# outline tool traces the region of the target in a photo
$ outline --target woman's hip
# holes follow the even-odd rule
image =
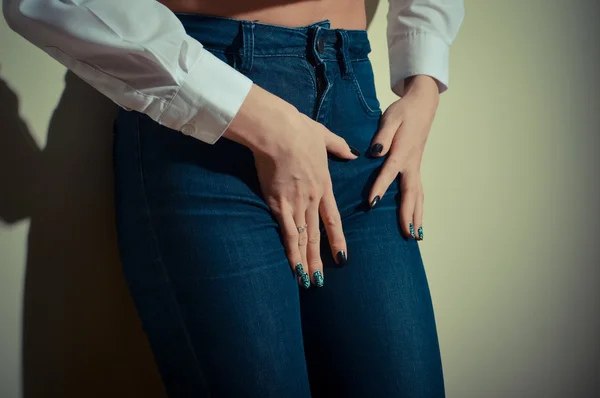
[[[380,112],[374,86],[373,72],[368,57],[370,45],[365,31],[330,29],[327,20],[306,27],[290,28],[247,21],[190,14],[177,14],[188,32],[224,61],[248,76],[257,84],[294,105],[298,110],[319,121],[364,154],[353,161],[344,161],[330,156],[328,165],[338,206],[343,219],[367,210],[368,189],[384,159],[365,157],[371,140],[377,131]],[[201,236],[209,223],[212,230],[226,224],[229,230],[250,232],[256,226],[276,228],[277,224],[262,196],[252,153],[249,148],[223,137],[211,145],[161,125],[142,113],[120,109],[114,128],[114,145],[116,193],[118,216],[124,220],[139,214],[139,220],[151,213],[153,219],[173,220],[173,228],[190,223],[190,230]],[[395,195],[393,185],[387,195]],[[167,223],[161,226],[167,230],[172,227]]]

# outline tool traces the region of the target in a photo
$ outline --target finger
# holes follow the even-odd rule
[[[421,189],[417,194],[413,219],[414,221],[414,226],[416,230],[416,236],[418,240],[423,240],[423,228],[422,224],[423,214],[423,209],[424,199],[423,192]]]
[[[385,160],[376,179],[371,188],[369,197],[368,199],[370,208],[374,208],[383,196],[391,184],[398,177],[399,169],[400,168],[398,158],[394,155],[390,155]]]
[[[291,209],[280,213],[274,212],[276,218],[282,229],[284,245],[290,266],[296,276],[296,268],[297,264],[302,264],[302,257],[298,245],[299,234],[297,230]]]
[[[414,187],[415,185],[408,176],[402,175],[401,177],[401,189],[400,202],[401,200],[399,215],[399,221],[403,234],[405,238],[415,238],[414,216],[417,199],[417,191]]]
[[[306,224],[306,205],[295,206],[295,214],[294,218],[296,229],[298,232],[298,239],[297,243],[298,249],[302,258],[301,264],[296,264],[296,273],[298,277],[298,283],[305,288],[310,288],[310,278],[308,272],[307,250],[308,238]],[[298,227],[304,227],[303,231],[298,231]]]
[[[382,117],[379,129],[377,133],[373,138],[369,150],[369,156],[374,157],[378,157],[386,155],[391,147],[394,138],[401,124],[398,120],[394,120],[391,118]]]
[[[351,146],[347,143],[345,139],[335,134],[328,129],[323,126],[323,133],[326,147],[327,151],[341,158],[351,160],[355,159],[360,156],[360,152],[355,147]]]
[[[326,232],[331,250],[332,255],[338,265],[343,266],[347,264],[348,260],[348,255],[346,241],[342,228],[341,218],[331,186],[329,187],[322,198],[319,208]]]
[[[321,238],[319,226],[319,212],[318,203],[315,201],[309,205],[306,212],[306,216],[308,227],[308,241],[307,254],[309,274],[313,284],[314,284],[318,287],[322,287],[324,283],[323,272],[323,266],[320,254],[320,238]]]

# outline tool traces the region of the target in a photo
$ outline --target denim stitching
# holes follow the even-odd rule
[[[324,70],[324,78],[327,84],[320,98],[320,100],[318,95],[317,94],[317,98],[319,102],[317,111],[315,115],[315,120],[317,120],[320,115],[322,107],[325,102],[326,95],[328,94],[333,84],[333,82],[328,80],[327,77],[327,73],[325,68]],[[325,67],[326,69],[326,65],[324,65]]]
[[[289,57],[307,59],[309,55],[298,53],[287,53],[265,54],[258,54],[254,53],[254,58],[284,57]],[[232,51],[228,51],[214,48],[207,46],[203,47],[213,53],[217,53],[227,55],[236,55],[237,53]],[[355,58],[350,57],[350,61],[357,61],[355,62],[371,60],[367,57]],[[336,61],[336,58],[323,58],[323,61]]]
[[[361,89],[356,77],[354,77],[353,81],[356,88],[357,95],[361,104],[368,114],[372,115],[376,115],[379,114],[379,110],[372,109],[368,104]]]
[[[195,360],[198,373],[203,382],[205,387],[208,389],[208,384],[205,379],[195,350],[191,342],[191,339],[188,331],[183,319],[179,305],[174,295],[170,279],[163,262],[161,252],[159,248],[158,240],[152,220],[152,217],[146,193],[145,180],[140,139],[140,126],[139,121],[140,115],[137,115],[136,119],[137,137],[137,152],[139,164],[142,194],[144,202],[144,209],[148,218],[149,227],[155,246],[156,253],[160,264],[164,274],[165,280],[169,287],[169,291],[179,320],[183,331],[186,337],[186,340]]]
[[[371,108],[368,104],[361,89],[360,85],[356,76],[356,74],[354,74],[352,80],[355,86],[357,95],[359,100],[359,101],[367,113],[372,116],[380,114],[380,110],[376,110]]]
[[[312,89],[315,94],[315,100],[318,96],[318,94],[316,86],[316,75],[314,67],[310,63],[305,57],[304,59],[303,66],[306,68],[311,78]]]

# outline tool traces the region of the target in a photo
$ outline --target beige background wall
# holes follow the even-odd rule
[[[448,398],[537,397],[600,397],[600,243],[599,196],[598,181],[600,140],[599,114],[600,6],[595,0],[466,0],[467,17],[452,51],[450,92],[444,93],[427,147],[423,170],[426,199],[425,224],[428,238],[421,244],[437,314]],[[0,27],[0,397],[162,397],[161,388],[151,356],[120,273],[113,222],[111,162],[111,122],[116,107],[72,75],[51,58],[9,30],[2,19]],[[370,30],[379,93],[384,106],[394,100],[387,87],[388,75],[385,41],[385,0],[369,3],[375,14]]]

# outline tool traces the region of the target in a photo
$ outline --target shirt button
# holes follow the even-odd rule
[[[320,54],[321,53],[324,51],[324,41],[323,36],[319,36],[317,40],[317,50]]]
[[[196,130],[194,126],[190,124],[185,124],[182,128],[182,132],[187,135],[192,135],[195,131]]]

